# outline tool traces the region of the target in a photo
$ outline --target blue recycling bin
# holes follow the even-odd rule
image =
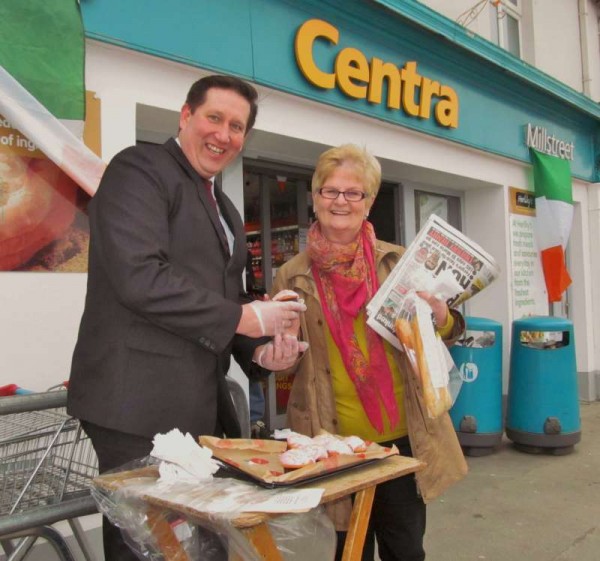
[[[571,453],[581,437],[581,432],[573,323],[565,318],[539,316],[513,321],[506,428],[506,434],[518,450],[533,453],[548,452],[558,455]]]
[[[451,348],[450,352],[462,379],[462,383],[457,399],[449,412],[460,443],[466,456],[482,456],[491,453],[501,440],[503,431],[502,418],[502,325],[490,319],[478,317],[466,317],[466,336]]]

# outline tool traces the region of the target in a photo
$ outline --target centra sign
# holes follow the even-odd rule
[[[319,19],[311,19],[302,24],[298,29],[295,39],[295,53],[297,65],[305,78],[312,84],[320,88],[329,89],[339,88],[347,96],[357,99],[364,99],[373,104],[382,104],[383,81],[387,81],[387,93],[386,106],[393,110],[402,110],[409,116],[424,119],[430,119],[432,111],[436,122],[443,127],[457,128],[459,120],[459,100],[455,91],[449,86],[421,75],[417,72],[417,62],[408,60],[402,68],[391,62],[386,62],[374,56],[370,61],[359,49],[348,47],[332,53],[334,60],[331,66],[333,72],[326,71],[318,66],[314,58],[314,45],[317,40],[323,39],[334,45],[338,44],[340,36],[338,29],[329,23]]]

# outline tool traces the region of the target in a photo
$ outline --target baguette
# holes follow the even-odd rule
[[[395,324],[396,333],[399,339],[404,346],[408,349],[414,350],[415,347],[414,336],[410,322],[406,319],[398,318]]]
[[[411,321],[402,318],[398,318],[395,324],[397,336],[405,348],[408,357],[421,383],[424,402],[430,418],[436,418],[448,409],[451,404],[450,396],[446,388],[434,388],[432,384],[426,356],[424,350],[417,318],[415,315]]]
[[[439,399],[437,390],[433,386],[431,379],[429,368],[423,345],[417,315],[411,321],[414,335],[416,355],[423,389],[423,395],[430,417],[435,418],[445,411],[443,402]]]

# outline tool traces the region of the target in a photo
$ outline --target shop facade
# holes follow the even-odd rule
[[[223,186],[245,217],[254,278],[259,289],[268,290],[278,266],[301,249],[311,220],[310,179],[315,160],[325,148],[348,141],[364,145],[382,161],[384,184],[372,216],[380,237],[406,245],[429,212],[437,212],[487,249],[501,265],[502,277],[483,294],[467,304],[465,313],[499,320],[508,335],[512,320],[533,313],[566,315],[574,321],[582,397],[593,398],[598,362],[596,351],[598,291],[591,279],[596,265],[593,248],[598,241],[596,143],[600,113],[595,103],[490,44],[464,34],[458,41],[451,38],[462,29],[416,2],[402,3],[402,9],[378,2],[292,2],[263,0],[202,5],[202,10],[182,1],[179,14],[173,5],[148,9],[142,23],[132,16],[144,9],[141,2],[82,2],[84,25],[88,39],[86,85],[101,101],[102,156],[106,161],[122,148],[136,142],[162,142],[177,130],[177,114],[190,82],[210,72],[232,73],[252,81],[261,92],[258,121],[237,164],[223,174]],[[526,242],[531,239],[530,224],[522,221],[512,199],[534,188],[528,146],[537,144],[570,161],[576,215],[568,249],[569,269],[574,281],[562,306],[547,304],[540,272]],[[503,356],[507,366],[509,349],[506,342]]]
[[[245,218],[254,280],[258,290],[268,290],[278,266],[302,249],[311,220],[310,177],[318,155],[328,147],[351,141],[368,148],[383,164],[383,186],[371,216],[381,239],[408,244],[429,214],[434,211],[483,246],[501,264],[502,276],[484,293],[466,304],[465,314],[496,319],[504,327],[504,391],[508,380],[509,335],[512,321],[528,314],[560,314],[574,321],[581,398],[592,400],[598,398],[600,361],[600,286],[595,282],[600,264],[594,250],[600,242],[600,191],[597,166],[600,109],[592,101],[416,2],[241,0],[200,3],[183,0],[147,3],[142,0],[81,1],[86,40],[86,87],[100,103],[102,159],[107,162],[120,150],[137,142],[162,142],[177,132],[178,112],[192,81],[214,72],[235,74],[255,84],[260,94],[258,119],[241,158],[223,173],[222,185]],[[531,220],[520,212],[515,200],[534,189],[528,144],[539,142],[571,163],[575,217],[567,253],[573,283],[562,305],[548,306],[533,242]],[[82,301],[86,289],[83,276],[70,284]]]

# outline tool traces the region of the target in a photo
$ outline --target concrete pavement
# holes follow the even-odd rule
[[[565,456],[535,455],[517,451],[505,436],[497,451],[487,457],[467,457],[470,472],[466,479],[453,487],[443,496],[429,505],[426,547],[428,561],[600,561],[600,402],[580,404],[582,436],[573,453]]]

